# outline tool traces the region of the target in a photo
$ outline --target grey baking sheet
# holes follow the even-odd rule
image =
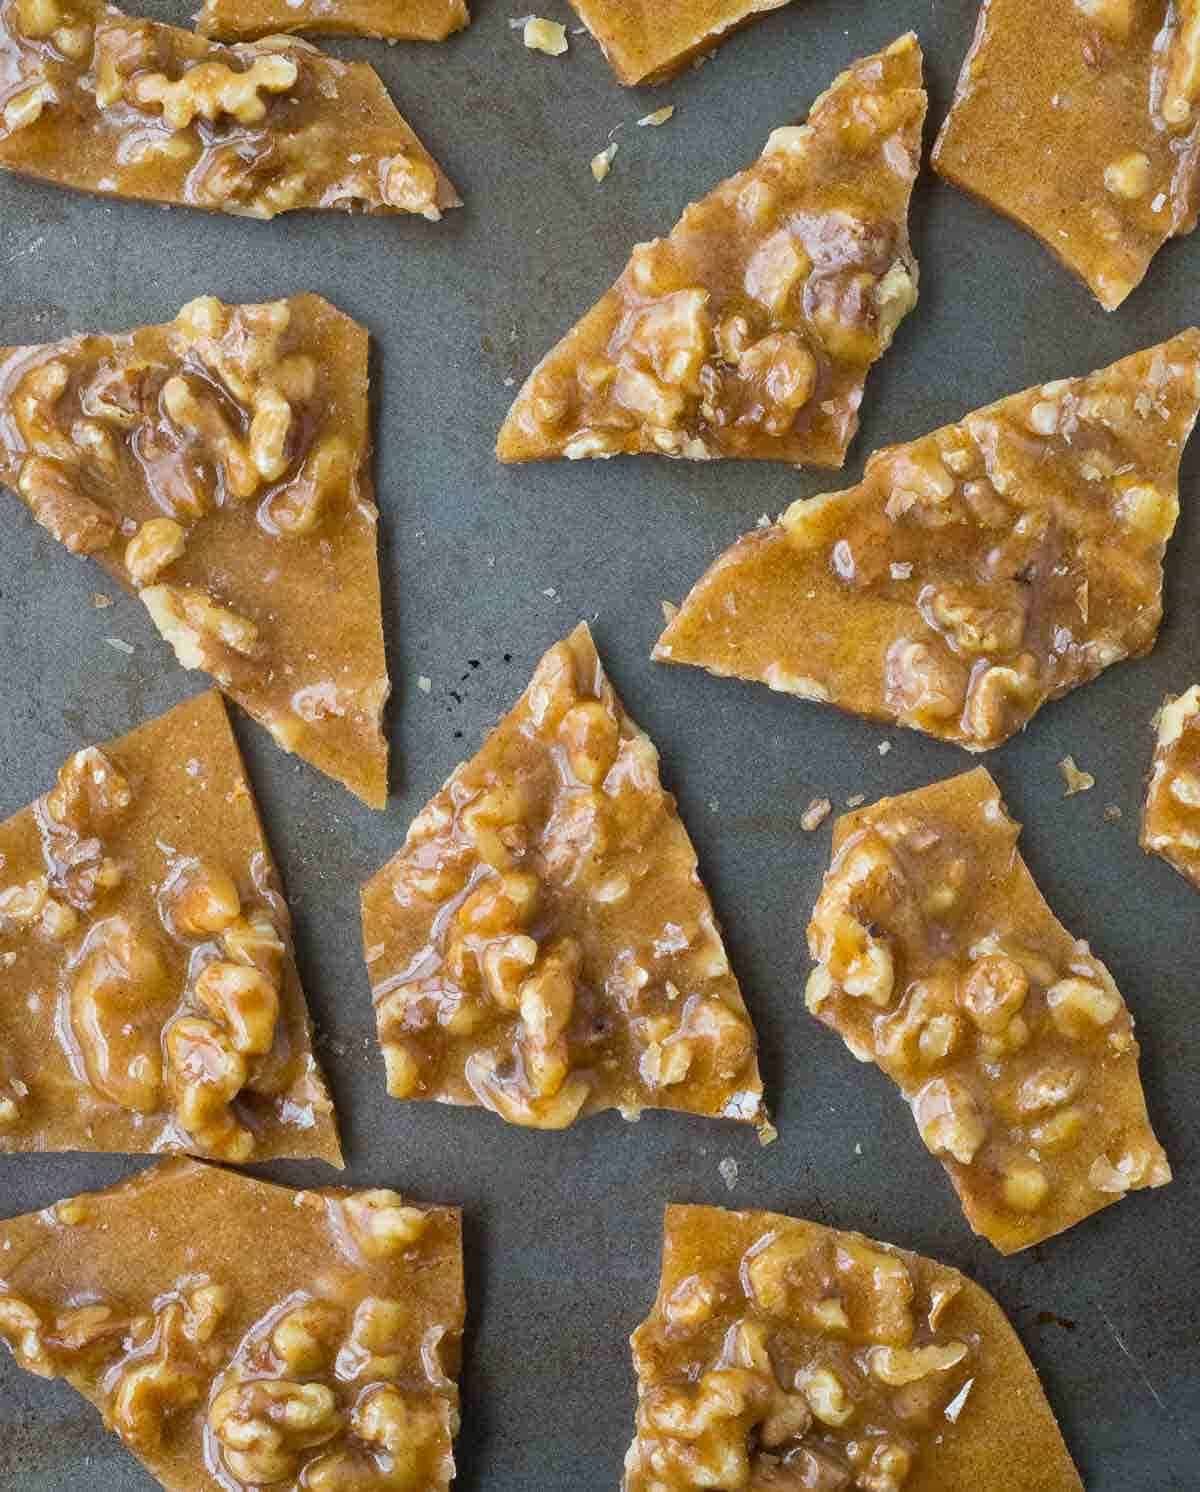
[[[0,344],[164,319],[201,292],[246,301],[317,289],[368,325],[375,339],[376,440],[396,767],[394,800],[381,816],[277,749],[244,717],[236,723],[294,909],[302,971],[348,1142],[348,1178],[466,1207],[470,1307],[459,1492],[615,1492],[632,1425],[633,1387],[625,1339],[655,1294],[662,1204],[670,1200],[780,1209],[885,1238],[960,1266],[996,1294],[1028,1346],[1090,1492],[1163,1492],[1200,1486],[1200,1282],[1196,1033],[1200,897],[1135,843],[1155,706],[1200,675],[1200,438],[1184,462],[1183,517],[1167,563],[1167,620],[1155,652],[1047,709],[1026,734],[987,760],[1026,831],[1022,847],[1054,909],[1109,962],[1137,1018],[1150,1111],[1178,1177],[1008,1262],[974,1238],[896,1093],[803,1012],[803,928],[827,860],[830,826],[806,836],[798,818],[811,797],[898,792],[967,767],[963,753],[750,687],[649,664],[663,597],[678,600],[722,546],[796,497],[843,484],[841,476],[731,463],[697,467],[647,459],[502,470],[491,458],[494,433],[525,371],[614,278],[634,241],[668,230],[684,203],[754,157],[772,127],[794,119],[848,60],[915,26],[927,52],[932,125],[941,120],[976,18],[976,0],[799,0],[734,38],[709,65],[657,90],[622,90],[586,35],[558,60],[527,53],[507,22],[521,7],[475,0],[472,29],[443,47],[325,43],[373,62],[468,204],[441,223],[300,216],[263,224],[84,199],[0,176]],[[538,654],[584,616],[630,709],[659,743],[762,1038],[763,1067],[781,1138],[766,1151],[740,1127],[659,1114],[631,1127],[610,1115],[549,1136],[508,1129],[490,1115],[387,1100],[359,947],[357,887],[398,845],[412,815],[521,689]],[[913,206],[923,297],[869,384],[863,429],[843,476],[849,484],[874,446],[914,436],[1012,389],[1102,365],[1196,318],[1200,238],[1168,247],[1124,309],[1111,318],[1029,237],[924,173]],[[98,574],[60,549],[0,492],[0,817],[28,803],[72,748],[130,729],[201,685],[177,669],[134,602],[93,610]],[[25,1376],[0,1352],[0,1488],[40,1492],[87,1486],[126,1492],[153,1485],[70,1390]],[[144,1160],[49,1156],[0,1164],[0,1215],[128,1175]],[[1056,763],[1068,751],[1097,778],[1093,792],[1065,802]],[[587,163],[619,126],[613,174],[597,187]],[[636,129],[635,119],[669,100],[678,112],[663,129]],[[333,1180],[322,1168],[280,1164],[270,1174],[291,1181]],[[147,9],[184,24],[186,5],[160,0]],[[540,11],[576,24],[562,0],[541,0]],[[732,1192],[717,1169],[726,1156],[739,1165]]]

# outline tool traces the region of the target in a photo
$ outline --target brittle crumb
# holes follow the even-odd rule
[[[106,644],[115,650],[126,655],[133,655],[136,649],[130,644],[122,639],[114,637],[106,637],[104,640]]]
[[[1072,755],[1067,755],[1058,764],[1066,786],[1065,796],[1069,797],[1089,790],[1095,786],[1095,777],[1080,769]]]
[[[718,1170],[728,1189],[732,1191],[737,1184],[739,1168],[736,1159],[730,1155],[722,1159],[718,1165]]]
[[[890,741],[884,740],[879,742],[877,748],[878,754],[882,757],[887,755],[892,749],[892,745]]]
[[[91,604],[97,610],[109,608],[114,604],[113,598],[103,593],[97,592],[93,592],[91,598]]]
[[[1122,816],[1122,809],[1116,803],[1110,803],[1105,806],[1103,813],[1104,820],[1109,823],[1115,823],[1121,820]]]
[[[856,808],[862,805],[866,800],[866,794],[858,793],[848,797],[845,801],[845,806],[849,808]]]
[[[815,831],[832,812],[832,804],[830,798],[814,798],[801,817],[801,826],[807,832]]]
[[[670,120],[675,111],[675,105],[666,105],[653,112],[642,117],[637,122],[639,127],[658,127]]]
[[[590,164],[592,173],[597,182],[601,182],[608,176],[613,161],[618,150],[618,143],[614,142],[593,157]]]
[[[525,20],[523,30],[523,41],[527,49],[539,51],[550,56],[560,56],[568,50],[568,44],[565,25],[530,14]]]
[[[421,674],[417,679],[417,686],[420,691],[427,694],[431,692],[432,686],[432,681],[430,677]]]
[[[778,1128],[770,1121],[766,1119],[758,1128],[758,1137],[760,1146],[765,1147],[775,1142],[779,1136]]]

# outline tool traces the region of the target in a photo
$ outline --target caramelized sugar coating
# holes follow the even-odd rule
[[[467,26],[470,20],[466,0],[205,0],[197,18],[197,29],[202,35],[226,41],[251,40],[270,35],[300,32],[360,35],[391,40],[441,41]]]
[[[1085,378],[1057,381],[1007,398],[914,442],[875,453],[858,487],[793,504],[776,525],[747,534],[714,563],[664,631],[653,654],[658,661],[691,664],[922,731],[979,752],[998,745],[1025,726],[1043,704],[1089,681],[1111,664],[1150,650],[1161,618],[1162,558],[1177,518],[1179,462],[1200,402],[1200,332],[1194,329]]]
[[[680,1492],[701,1487],[771,1492],[1083,1492],[1035,1372],[994,1299],[962,1274],[928,1259],[863,1237],[781,1215],[673,1205],[666,1212],[661,1282],[654,1310],[631,1338],[639,1392],[636,1437],[627,1457],[624,1492]]]
[[[840,1034],[856,1058],[874,1062],[901,1087],[927,1148],[943,1162],[973,1229],[1007,1254],[1052,1236],[1140,1187],[1165,1185],[1172,1173],[1149,1124],[1138,1072],[1133,1020],[1107,968],[1050,911],[1016,848],[1020,828],[1008,815],[991,776],[982,769],[844,815],[835,826],[832,862],[809,927],[809,948],[817,964],[805,993],[808,1010]]]
[[[0,479],[22,497],[36,520],[73,553],[92,555],[123,585],[137,592],[184,667],[205,669],[288,750],[296,752],[378,808],[387,797],[387,749],[379,721],[389,691],[381,625],[368,422],[368,334],[315,294],[232,308],[208,296],[189,303],[172,323],[113,336],[91,335],[37,347],[0,349]]]
[[[638,245],[618,282],[530,375],[500,433],[496,452],[503,462],[653,453],[696,460],[733,457],[839,467],[856,430],[867,372],[890,344],[897,325],[916,303],[917,266],[908,241],[907,211],[917,169],[926,101],[920,48],[911,32],[883,52],[854,63],[814,105],[807,124],[775,130],[757,162],[687,209],[668,238]]]
[[[1086,283],[1107,310],[1115,309],[1142,280],[1155,253],[1169,237],[1190,233],[1196,224],[1200,171],[1200,6],[1189,0],[984,0],[973,45],[964,63],[953,104],[934,150],[933,163],[940,174],[1030,230]]]
[[[561,1129],[582,1115],[613,1107],[633,1119],[645,1108],[661,1107],[765,1123],[755,1033],[728,962],[688,835],[659,779],[657,751],[624,710],[604,672],[585,624],[543,657],[526,692],[472,760],[460,766],[413,823],[403,848],[363,889],[364,940],[391,1095],[485,1106],[512,1124]]]
[[[1153,770],[1148,790],[1142,826],[1141,842],[1143,849],[1161,856],[1200,890],[1200,685],[1195,685],[1178,698],[1166,702],[1158,719],[1158,735]]]
[[[279,37],[232,47],[219,46],[185,30],[125,15],[97,0],[0,0],[0,167],[78,190],[265,218],[303,207],[379,213],[416,212],[436,221],[444,208],[460,205],[455,190],[392,103],[375,71],[364,64],[345,64],[300,41]]]
[[[570,0],[622,82],[629,85],[664,81],[683,69],[698,54],[720,45],[735,31],[765,13],[783,6],[788,0]]]
[[[0,1152],[72,1150],[144,1153],[185,1150],[229,1161],[311,1156],[342,1165],[331,1102],[314,1057],[306,1005],[292,953],[289,916],[220,696],[214,690],[102,748],[89,747],[68,758],[50,792],[0,826]]]
[[[62,1377],[98,1409],[107,1424],[169,1492],[248,1492],[270,1485],[324,1492],[446,1492],[454,1473],[452,1442],[459,1421],[457,1384],[464,1303],[460,1216],[456,1208],[414,1208],[393,1191],[293,1191],[191,1161],[171,1160],[105,1192],[86,1194],[0,1225],[0,1335],[22,1367],[43,1377]]]

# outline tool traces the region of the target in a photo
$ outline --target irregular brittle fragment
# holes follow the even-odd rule
[[[1142,280],[1155,253],[1169,237],[1190,233],[1195,226],[1200,189],[1200,8],[1194,0],[1058,0],[1043,5],[1023,0],[984,0],[973,44],[965,60],[952,107],[934,149],[933,162],[939,173],[1031,231],[1089,286],[1106,310],[1115,309]]]
[[[1200,890],[1200,685],[1194,685],[1178,698],[1167,701],[1158,718],[1156,752],[1144,810],[1141,845],[1148,853],[1157,853]]]
[[[1200,403],[1200,331],[1193,329],[1089,376],[1050,383],[1001,400],[917,441],[876,452],[856,488],[794,503],[777,524],[747,534],[713,564],[666,627],[653,654],[658,661],[690,664],[926,732],[978,752],[998,745],[1023,728],[1042,705],[1089,681],[1110,665],[1152,648],[1161,616],[1162,559],[1178,515],[1179,462]]]
[[[570,0],[623,84],[659,83],[673,76],[700,54],[725,42],[734,32],[765,13],[783,6],[789,0],[655,0],[652,5],[643,0]]]
[[[172,1159],[106,1192],[86,1194],[0,1225],[0,1335],[22,1367],[44,1377],[62,1377],[99,1410],[108,1425],[169,1492],[241,1492],[281,1484],[324,1492],[446,1492],[454,1475],[452,1443],[459,1421],[457,1378],[464,1313],[461,1223],[457,1209],[411,1207],[392,1191],[293,1191],[191,1161]]]
[[[1131,1015],[1106,967],[1053,916],[1016,848],[1019,826],[1008,816],[991,775],[982,769],[867,807],[839,819],[834,833],[834,857],[809,927],[809,948],[816,962],[805,997],[809,1010],[841,1035],[856,1058],[877,1063],[902,1089],[927,1148],[943,1161],[973,1229],[1007,1254],[1054,1235],[1138,1188],[1169,1182],[1172,1172],[1147,1118]]]
[[[0,168],[98,194],[189,206],[264,219],[293,209],[314,208],[381,213],[416,212],[434,221],[459,202],[456,191],[392,103],[373,68],[328,57],[307,43],[279,35],[227,48],[175,27],[124,15],[99,0],[0,0]]]
[[[197,30],[202,35],[226,41],[255,39],[270,35],[301,32],[360,35],[391,40],[441,41],[470,24],[466,0],[205,0],[197,18]]]
[[[684,1492],[703,1487],[768,1492],[913,1492],[972,1487],[990,1492],[1083,1492],[1032,1365],[999,1307],[985,1291],[957,1271],[885,1244],[782,1215],[674,1205],[666,1211],[661,1279],[654,1310],[631,1337],[639,1394],[635,1438],[626,1459],[624,1492]]]
[[[775,130],[758,162],[689,207],[668,238],[638,245],[620,279],[530,375],[500,431],[496,453],[503,462],[650,453],[693,459],[733,457],[840,467],[857,427],[866,376],[915,302],[917,268],[908,241],[907,212],[918,165],[926,96],[921,84],[922,58],[915,36],[907,34],[882,53],[855,63],[815,102],[807,124]]]
[[[657,750],[626,713],[605,675],[587,627],[583,625],[543,657],[526,692],[472,760],[460,766],[413,823],[400,852],[363,889],[363,931],[390,1094],[488,1107],[510,1123],[540,1128],[564,1128],[580,1116],[616,1106],[629,1119],[657,1106],[766,1124],[754,1031],[727,959],[687,833],[659,779]]]
[[[74,553],[91,554],[114,577],[138,593],[184,667],[205,669],[288,750],[296,752],[378,808],[387,800],[387,751],[380,718],[389,691],[382,635],[368,418],[368,335],[364,329],[315,294],[259,305],[227,306],[209,296],[190,302],[169,324],[0,351],[0,475],[53,537]]]
[[[85,748],[67,760],[52,791],[0,826],[0,1152],[82,1150],[140,1153],[185,1150],[229,1161],[309,1156],[342,1164],[331,1103],[313,1054],[307,1009],[291,949],[290,920],[220,696],[210,691],[101,749]]]

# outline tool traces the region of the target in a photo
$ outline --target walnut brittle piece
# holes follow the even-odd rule
[[[857,1058],[874,1062],[902,1089],[925,1145],[946,1167],[972,1228],[1007,1254],[1051,1237],[1139,1188],[1163,1185],[1172,1178],[1167,1159],[1150,1126],[1139,1076],[1132,1017],[1106,966],[1053,916],[1016,848],[1019,826],[1008,816],[991,775],[982,769],[868,806],[838,820],[832,862],[809,927],[809,948],[817,964],[805,993],[808,1010],[839,1033]]]
[[[917,267],[908,240],[907,215],[926,105],[919,45],[911,33],[844,72],[814,104],[807,124],[775,130],[758,162],[689,207],[668,237],[637,246],[621,278],[530,375],[499,433],[496,454],[504,462],[646,453],[697,460],[732,457],[839,467],[856,430],[866,376],[916,302]]]
[[[658,661],[702,666],[717,675],[739,677],[875,719],[899,723],[979,752],[1000,744],[1026,725],[1044,703],[1086,683],[1108,666],[1151,649],[1161,619],[1162,557],[1178,516],[1179,461],[1200,404],[1200,331],[1192,329],[1087,377],[1052,382],[1003,399],[919,440],[875,453],[857,487],[794,503],[777,524],[747,534],[712,565],[663,632],[653,654]]]
[[[470,20],[466,0],[239,0],[237,0],[205,0],[196,20],[198,33],[224,41],[250,40],[272,35],[301,32],[359,35],[390,40],[442,41],[466,27]]]
[[[1141,843],[1146,852],[1158,854],[1200,890],[1200,685],[1194,685],[1178,698],[1166,701],[1158,717],[1155,758],[1143,815]]]
[[[363,934],[391,1095],[488,1107],[510,1123],[539,1128],[564,1128],[582,1115],[615,1107],[631,1118],[654,1106],[765,1123],[754,1031],[697,872],[696,855],[670,795],[660,786],[657,750],[626,713],[602,670],[589,630],[583,625],[543,657],[526,692],[472,760],[460,766],[412,824],[403,849],[363,888]]]
[[[113,577],[138,594],[183,667],[204,669],[288,750],[297,753],[378,808],[387,800],[387,751],[380,718],[389,690],[382,634],[368,418],[368,333],[321,297],[307,294],[261,305],[228,306],[209,296],[192,301],[168,324],[0,352],[0,476],[25,502],[36,520],[70,551],[92,555]]]

